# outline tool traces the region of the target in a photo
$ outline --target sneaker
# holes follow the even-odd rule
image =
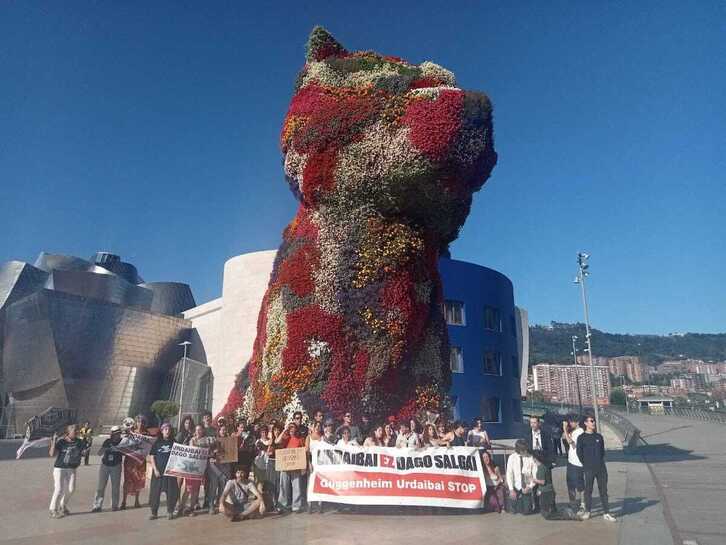
[[[69,515],[71,514],[70,510],[66,507],[64,505],[63,510],[63,514],[65,515]]]
[[[581,520],[587,520],[589,519],[591,515],[590,512],[585,511],[582,515],[580,515]]]
[[[59,519],[64,517],[65,515],[63,511],[57,511],[55,514],[55,518]]]
[[[603,520],[610,522],[616,522],[616,518],[612,515],[609,513],[605,513],[603,516]]]
[[[98,513],[102,512],[102,509],[99,507],[94,507],[93,509],[92,507],[91,513]]]
[[[169,513],[167,517],[168,520],[174,520],[176,517],[175,513]]]
[[[113,506],[112,511],[115,512],[119,511],[119,507],[114,507]]]
[[[158,515],[156,514],[152,514],[149,516],[149,520],[154,520],[158,519]]]
[[[57,513],[54,511],[49,511],[49,516],[54,519],[57,518]]]

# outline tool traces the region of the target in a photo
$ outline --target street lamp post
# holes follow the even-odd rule
[[[180,395],[179,411],[178,418],[178,430],[181,430],[183,406],[184,381],[186,368],[187,350],[192,343],[188,341],[183,341],[185,342],[179,343],[179,346],[183,346],[184,353],[183,353],[181,382]]]
[[[589,254],[580,251],[577,256],[578,260],[578,272],[574,282],[579,284],[581,288],[581,294],[583,303],[586,331],[586,341],[590,370],[592,389],[592,400],[597,429],[600,431],[599,420],[599,413],[596,392],[595,372],[592,353],[591,340],[591,336],[589,320],[589,311],[586,292],[586,278],[589,274],[589,266],[587,262],[589,258]]]
[[[582,398],[579,380],[579,375],[577,371],[577,366],[578,364],[576,351],[577,353],[576,344],[577,336],[573,334],[572,339],[572,352],[574,364],[575,376],[578,397],[579,415],[581,418],[582,414]]]

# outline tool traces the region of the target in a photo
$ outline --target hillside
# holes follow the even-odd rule
[[[592,337],[593,355],[611,357],[625,355],[640,356],[642,361],[655,365],[665,360],[687,358],[717,361],[726,361],[726,333],[716,334],[704,334],[692,333],[664,336],[652,335],[613,334],[591,329]],[[584,348],[585,327],[582,323],[572,324],[552,322],[549,326],[534,325],[530,327],[530,365],[543,362],[553,362],[568,363],[572,361],[571,348],[571,335],[578,335],[578,352]]]

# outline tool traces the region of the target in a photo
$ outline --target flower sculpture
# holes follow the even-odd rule
[[[280,416],[288,402],[298,399],[309,409],[317,405],[337,414],[350,410],[376,417],[394,414],[403,417],[445,409],[450,382],[447,332],[441,309],[442,291],[437,266],[439,253],[455,239],[470,210],[473,193],[481,188],[495,164],[490,101],[485,95],[458,89],[452,72],[428,61],[416,66],[398,58],[370,52],[348,52],[325,30],[317,26],[310,35],[306,58],[280,135],[286,177],[300,204],[296,216],[285,230],[258,319],[257,335],[249,364],[239,376],[222,412],[229,415],[237,411],[249,417]]]

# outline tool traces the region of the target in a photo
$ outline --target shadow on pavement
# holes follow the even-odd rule
[[[622,516],[634,514],[642,511],[647,508],[660,503],[658,500],[652,500],[642,497],[632,497],[630,498],[626,498],[622,501],[612,502],[610,505],[611,510],[618,516]]]
[[[606,454],[606,462],[642,463],[644,461],[650,463],[658,463],[688,461],[703,460],[708,458],[705,456],[693,454],[693,450],[682,449],[674,446],[668,443],[652,444],[629,448],[623,451],[608,451]]]

